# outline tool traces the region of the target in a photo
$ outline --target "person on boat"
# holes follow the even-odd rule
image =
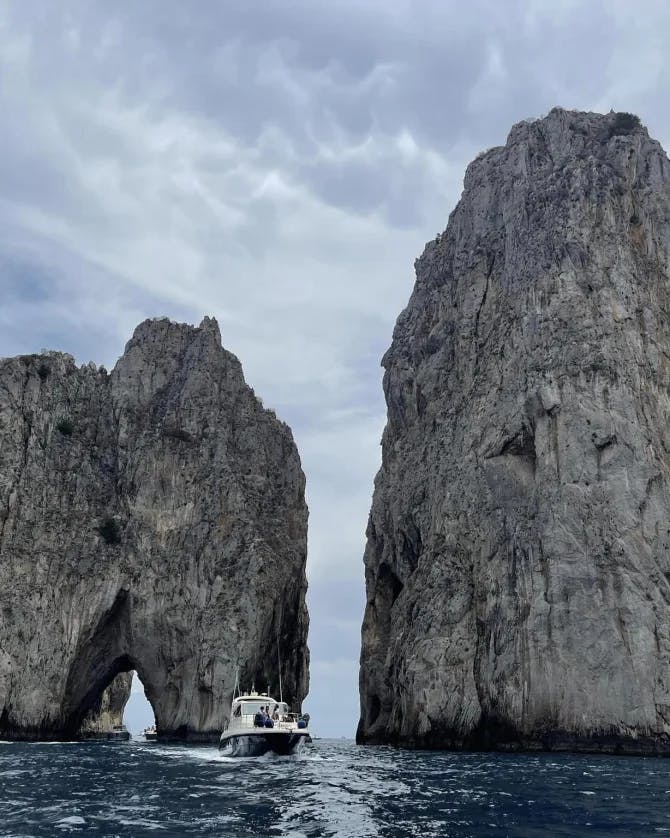
[[[266,717],[263,706],[256,713],[254,717],[254,726],[259,727],[264,727]]]
[[[278,706],[279,705],[275,704],[272,715],[272,720],[275,721],[279,721],[280,717],[278,711]]]

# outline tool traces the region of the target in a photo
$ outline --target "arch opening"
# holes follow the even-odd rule
[[[133,686],[137,695],[129,718],[134,728],[127,727],[132,732],[136,725],[135,707],[139,706],[141,718],[148,716],[148,721],[138,732],[155,723],[155,714],[151,703],[145,696],[144,682],[140,681],[137,662],[127,654],[122,654],[105,666],[99,659],[93,667],[82,662],[71,671],[69,682],[70,707],[66,715],[64,727],[66,736],[72,739],[97,737],[127,723],[126,718],[127,706],[133,695]]]
[[[84,717],[78,732],[78,738],[105,738],[122,727],[124,708],[129,695],[131,682],[131,672],[119,672],[100,695],[98,699]]]
[[[141,733],[148,728],[156,725],[155,712],[146,694],[144,685],[137,670],[133,670],[130,694],[124,708],[123,723],[133,736]]]
[[[104,660],[104,654],[99,653],[90,661],[87,655],[78,660],[71,670],[68,679],[67,694],[69,698],[69,707],[66,711],[64,729],[68,738],[76,739],[97,732],[99,714],[105,702],[105,692],[120,674],[128,672],[134,668],[128,656],[122,655],[113,660],[111,664]],[[120,694],[117,701],[122,702],[121,714],[125,701]]]

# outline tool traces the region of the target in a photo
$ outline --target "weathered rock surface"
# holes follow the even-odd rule
[[[307,692],[308,676],[305,560],[307,515],[303,473],[290,429],[264,408],[245,383],[238,359],[222,348],[217,322],[206,317],[198,328],[161,319],[141,323],[111,374],[92,365],[77,367],[70,356],[57,353],[0,360],[0,738],[50,738],[78,735],[83,719],[118,672],[137,669],[154,710],[160,736],[208,738],[218,735],[228,711],[238,665],[242,685],[278,685],[277,636],[281,637],[284,697],[298,706]]]
[[[467,169],[463,194],[444,235],[429,244],[416,265],[417,283],[383,362],[388,419],[369,523],[366,556],[367,603],[363,629],[359,740],[422,747],[553,748],[663,752],[670,750],[670,166],[661,146],[629,115],[578,113],[556,109],[543,119],[514,126],[505,145],[480,155]]]

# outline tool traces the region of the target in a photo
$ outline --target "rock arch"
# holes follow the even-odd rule
[[[162,319],[141,323],[111,374],[92,365],[77,367],[71,357],[57,352],[0,361],[0,736],[7,738],[57,738],[77,735],[81,722],[119,672],[137,669],[155,713],[159,732],[166,737],[209,739],[218,736],[226,716],[237,670],[245,683],[277,685],[276,637],[283,638],[282,678],[285,696],[298,707],[307,692],[306,525],[303,472],[289,428],[263,407],[244,381],[239,361],[221,347],[217,323],[207,317],[198,328]]]
[[[98,738],[102,735],[108,733],[116,727],[124,724],[126,707],[130,699],[133,680],[133,671],[125,671],[117,674],[103,691],[85,716],[72,738]]]

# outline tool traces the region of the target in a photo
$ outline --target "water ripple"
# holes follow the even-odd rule
[[[167,746],[144,742],[59,744],[0,743],[0,834],[20,838],[66,835],[108,836],[183,835],[295,838],[459,838],[463,836],[634,836],[665,833],[669,831],[670,787],[665,761],[641,758],[542,755],[508,755],[405,752],[387,748],[360,748],[350,741],[319,741],[299,757],[264,756],[245,760],[221,756],[216,748]]]

